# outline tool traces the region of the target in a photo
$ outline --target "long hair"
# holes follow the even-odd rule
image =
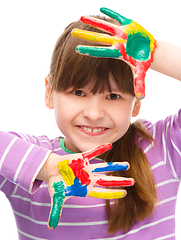
[[[75,89],[82,88],[84,87],[92,81],[92,93],[103,92],[107,89],[111,91],[109,79],[110,73],[111,73],[119,89],[124,93],[129,93],[134,96],[133,77],[131,68],[125,62],[109,58],[97,58],[80,55],[75,52],[75,47],[80,44],[83,45],[96,45],[93,43],[87,43],[86,41],[74,38],[71,34],[71,32],[75,27],[89,31],[95,31],[99,32],[101,31],[88,25],[83,24],[80,20],[76,22],[71,23],[65,30],[56,43],[52,57],[49,76],[51,77],[52,90],[60,91],[64,91],[71,87]],[[136,222],[150,217],[154,209],[154,205],[157,199],[154,178],[149,163],[146,156],[137,144],[137,138],[141,136],[150,142],[154,140],[140,121],[131,124],[126,134],[113,144],[112,150],[105,154],[105,159],[107,162],[122,161],[128,161],[131,167],[128,171],[122,172],[116,172],[112,174],[116,176],[133,177],[135,180],[135,186],[126,189],[128,193],[124,199],[115,200],[115,203],[113,207],[110,206],[109,200],[106,200],[106,208],[108,219],[108,233],[114,233],[119,230],[128,231],[132,225]],[[113,22],[110,18],[105,18],[101,17],[101,19]]]

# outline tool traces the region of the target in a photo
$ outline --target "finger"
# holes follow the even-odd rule
[[[51,229],[55,229],[57,226],[59,222],[63,206],[65,200],[64,190],[64,186],[63,181],[61,181],[53,184],[53,189],[54,187],[55,192],[51,200],[52,204],[50,214],[48,223],[48,227]]]
[[[120,32],[120,30],[117,25],[112,24],[109,22],[99,19],[88,16],[82,16],[80,20],[84,23],[92,26],[101,30],[105,31],[114,35],[115,35],[118,33],[116,32]]]
[[[93,167],[92,173],[105,172],[121,171],[124,171],[129,169],[129,163],[125,162],[105,162],[107,163],[102,163],[94,164],[90,165]]]
[[[126,190],[120,189],[121,190],[109,189],[97,188],[95,187],[88,195],[92,197],[103,199],[117,199],[125,197],[127,194]]]
[[[93,32],[77,29],[73,29],[72,34],[75,37],[89,41],[102,43],[104,44],[108,44],[112,45],[114,43],[114,39],[109,35],[108,34],[104,34]]]
[[[116,44],[121,43],[123,44],[127,41],[120,36],[111,36],[107,34],[103,34],[95,32],[87,31],[79,29],[73,29],[72,31],[72,35],[75,37],[89,41],[94,42],[105,44],[112,45],[118,45]]]
[[[94,57],[112,58],[118,59],[120,56],[121,58],[121,54],[119,50],[115,48],[101,47],[84,46],[78,45],[76,48],[76,52],[82,54]]]
[[[100,155],[109,150],[112,148],[112,144],[108,143],[106,144],[104,144],[97,147],[89,151],[82,153],[83,160],[84,159],[85,159],[89,160],[99,155]]]
[[[121,177],[105,176],[98,176],[97,179],[96,184],[100,186],[110,186],[114,187],[119,186],[133,186],[135,182],[133,178],[125,178]]]
[[[145,77],[146,73],[144,72],[139,72],[135,78],[134,81],[134,86],[135,96],[138,98],[136,99],[142,100],[145,96]]]
[[[120,23],[120,24],[124,26],[125,25],[127,25],[131,23],[133,21],[131,20],[126,18],[116,12],[111,10],[107,8],[101,8],[100,11],[110,17],[114,19]]]

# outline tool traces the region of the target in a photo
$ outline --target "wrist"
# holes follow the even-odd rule
[[[157,64],[160,60],[160,55],[164,54],[160,52],[162,52],[162,42],[158,40],[156,40],[156,45],[154,53],[153,61],[150,68],[154,70],[156,69]]]
[[[50,153],[50,154],[45,162],[38,173],[36,177],[36,179],[46,182],[47,182],[47,166],[53,153]]]
[[[151,65],[151,69],[159,72],[166,75],[176,79],[181,80],[181,70],[180,66],[181,56],[181,48],[177,46],[161,41],[157,41],[157,47],[155,51],[153,62]]]
[[[51,153],[44,164],[43,165],[42,167],[37,175],[36,179],[43,181],[47,183],[51,177],[53,177],[59,175],[58,162],[62,161],[61,160],[61,156],[58,155],[54,153]]]

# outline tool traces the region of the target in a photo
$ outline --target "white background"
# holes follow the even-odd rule
[[[26,1],[22,0],[8,0],[0,2],[0,129],[4,131],[12,130],[37,135],[45,134],[50,137],[55,137],[60,134],[56,126],[53,113],[44,106],[44,78],[48,74],[51,55],[56,41],[63,30],[69,23],[76,20],[83,15],[100,14],[99,7],[107,7],[118,12],[124,16],[135,20],[153,34],[156,39],[163,40],[181,46],[180,17],[180,1],[176,0],[169,1],[157,0],[148,1],[142,0],[116,0],[112,1],[102,0],[93,0],[89,2],[84,0],[77,1],[37,0]],[[154,122],[176,112],[180,107],[180,100],[181,84],[176,80],[150,70],[149,69],[146,79],[146,98],[142,102],[142,107],[139,118],[144,118]],[[17,231],[15,225],[14,218],[9,204],[4,195],[0,192],[0,239],[4,240],[9,239],[17,240]],[[181,238],[181,230],[178,223],[181,222],[181,193],[179,193],[179,198],[177,203],[176,230],[177,239]]]

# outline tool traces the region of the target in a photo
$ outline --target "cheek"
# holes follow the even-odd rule
[[[65,123],[66,124],[68,119],[67,119],[69,115],[68,115],[66,110],[67,108],[65,106],[64,102],[58,101],[55,101],[57,100],[59,99],[57,99],[55,100],[54,105],[54,110],[55,118],[57,125],[61,131],[63,131],[61,130],[65,127]]]
[[[61,132],[63,131],[61,130],[65,128],[65,126],[64,126],[67,121],[66,120],[65,115],[60,111],[56,111],[55,109],[55,118],[57,125]]]
[[[116,110],[116,114],[114,114],[114,121],[113,119],[116,129],[116,131],[120,133],[122,137],[125,134],[128,129],[130,125],[131,121],[132,108],[130,106],[126,106],[128,107],[121,109],[117,111]]]
[[[63,99],[61,99],[55,104],[54,105],[54,109],[56,122],[58,127],[62,133],[66,131],[67,132],[70,128],[74,119],[75,118],[77,114],[77,110],[75,104],[71,103],[68,103],[70,102]]]

